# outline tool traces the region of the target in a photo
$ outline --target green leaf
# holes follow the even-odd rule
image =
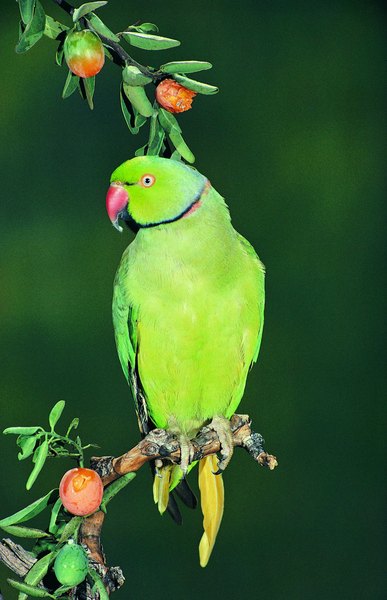
[[[59,44],[56,52],[55,59],[56,63],[58,66],[62,66],[64,54],[64,44],[63,39]]]
[[[74,24],[76,22],[86,15],[95,10],[107,4],[107,0],[104,1],[88,2],[75,9],[73,13],[73,20]]]
[[[169,133],[174,130],[180,133],[182,132],[177,120],[172,114],[164,109],[161,108],[159,112],[159,116],[160,122],[164,129]]]
[[[139,113],[145,117],[150,117],[153,113],[153,109],[152,105],[149,100],[143,87],[139,86],[131,86],[123,83],[123,90],[126,97],[132,105]]]
[[[106,589],[102,580],[96,571],[91,567],[90,567],[88,572],[90,576],[94,582],[94,586],[95,588],[99,593],[100,600],[109,600],[109,596],[107,593]]]
[[[171,160],[181,161],[181,155],[176,149],[171,155]]]
[[[106,506],[116,494],[122,490],[127,484],[135,478],[136,474],[134,473],[128,473],[112,483],[105,489],[101,506],[102,509],[102,505],[105,509]],[[157,119],[157,113],[156,116]]]
[[[50,534],[38,529],[14,525],[4,526],[0,527],[8,534],[18,537],[27,538],[35,538],[33,539],[39,538],[50,537]]]
[[[175,131],[169,132],[169,137],[176,149],[185,160],[190,163],[195,163],[195,157],[187,145],[180,133]]]
[[[47,457],[48,456],[49,444],[46,438],[37,448],[34,453],[33,457],[33,461],[35,465],[27,481],[26,485],[26,489],[29,491],[36,480],[39,474],[43,467]]]
[[[180,41],[173,39],[144,33],[129,31],[127,31],[122,34],[124,38],[127,42],[133,46],[143,49],[148,50],[161,50],[170,48],[175,47],[180,45]]]
[[[119,42],[120,38],[109,29],[97,15],[92,13],[88,16],[87,20],[93,30],[97,33],[114,42]]]
[[[44,496],[35,501],[31,504],[10,516],[0,520],[0,527],[17,524],[31,519],[38,514],[44,510],[47,506],[54,491],[57,491],[57,489],[53,489]]]
[[[152,81],[152,78],[145,75],[135,66],[131,65],[124,67],[122,74],[124,83],[134,86],[142,86],[146,85]]]
[[[18,444],[22,451],[18,453],[18,460],[24,460],[30,456],[33,453],[37,440],[35,436],[21,436],[18,440]]]
[[[59,539],[59,543],[62,543],[66,541],[71,537],[75,536],[82,522],[83,518],[84,517],[77,516],[75,517],[74,517],[68,522],[63,530]]]
[[[69,70],[65,83],[62,93],[62,98],[65,99],[72,95],[74,92],[78,87],[79,82],[80,78],[79,77],[75,75]]]
[[[159,29],[158,26],[152,23],[144,22],[143,24],[130,26],[128,29],[130,31],[136,31],[142,33],[150,33],[148,32],[158,33]]]
[[[159,111],[155,110],[151,118],[150,131],[147,151],[147,155],[151,155],[158,156],[162,147],[164,141],[165,135],[164,130],[160,123],[158,119],[158,112]]]
[[[77,428],[79,424],[79,418],[74,418],[71,422],[66,433],[66,437],[68,437],[72,429],[77,429]]]
[[[24,579],[25,583],[31,585],[35,586],[42,581],[42,580],[47,573],[50,565],[53,561],[57,553],[58,552],[51,552],[38,560],[31,568],[28,572]]]
[[[60,498],[58,498],[55,503],[52,509],[51,513],[49,526],[48,528],[49,532],[55,534],[58,528],[56,523],[58,515],[62,507],[62,502]]]
[[[135,151],[135,156],[144,156],[146,153],[147,144],[145,144],[145,145],[139,148]]]
[[[93,98],[95,90],[95,76],[85,78],[81,78],[80,85],[82,95],[87,101],[90,109],[93,110],[94,106],[93,102]]]
[[[36,4],[33,16],[26,26],[17,44],[15,49],[17,53],[22,53],[27,51],[40,40],[44,33],[45,25],[45,13],[43,8],[39,1],[40,0],[35,0]]]
[[[33,13],[35,6],[35,0],[18,0],[20,13],[21,15],[22,20],[26,26],[31,20],[33,15]]]
[[[32,435],[39,431],[39,430],[43,431],[42,427],[38,426],[33,426],[29,427],[12,427],[6,428],[3,432],[3,434],[7,435],[7,434],[28,435]]]
[[[160,71],[171,74],[178,73],[191,73],[210,69],[212,68],[212,64],[208,62],[200,61],[194,61],[192,60],[190,61],[170,62],[160,66]]]
[[[48,37],[52,39],[57,39],[60,34],[64,31],[68,30],[69,28],[63,24],[55,20],[47,14],[46,16],[44,34]]]
[[[56,424],[60,418],[64,409],[65,405],[65,401],[61,400],[56,403],[52,409],[49,415],[49,424],[51,428],[51,431],[55,430],[54,429]]]
[[[54,596],[42,588],[40,588],[21,582],[8,578],[7,579],[8,584],[22,593],[23,595],[19,594],[18,600],[24,600],[29,596],[39,598],[56,598]]]
[[[188,89],[206,95],[210,95],[218,93],[219,89],[217,87],[194,80],[186,77],[182,75],[175,74],[173,78],[179,83]]]

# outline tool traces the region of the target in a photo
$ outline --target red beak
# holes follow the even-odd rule
[[[122,227],[118,224],[118,220],[127,207],[129,199],[128,193],[119,182],[113,182],[110,186],[107,193],[106,200],[106,205],[107,211],[109,218],[113,225],[117,230],[121,232],[123,231]]]

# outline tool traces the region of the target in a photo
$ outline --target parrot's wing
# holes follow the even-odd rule
[[[145,395],[138,372],[137,365],[137,325],[138,317],[137,310],[127,302],[124,284],[124,280],[122,270],[126,271],[125,267],[126,261],[123,260],[117,272],[114,285],[113,304],[113,318],[117,350],[122,369],[130,387],[134,401],[140,432],[144,437],[154,426],[149,417]]]
[[[237,233],[237,236],[247,255],[257,263],[258,269],[258,280],[257,282],[259,287],[258,292],[258,304],[257,309],[259,313],[259,327],[257,333],[257,338],[252,361],[253,364],[257,361],[261,344],[264,320],[264,313],[265,295],[264,284],[265,268],[263,264],[260,260],[253,247],[241,234]]]
[[[117,350],[122,369],[130,387],[134,401],[140,431],[143,437],[149,433],[155,426],[148,413],[146,397],[140,378],[137,367],[138,337],[138,310],[128,302],[125,285],[127,269],[127,255],[129,248],[125,252],[115,279],[113,297],[113,320]],[[176,492],[184,503],[191,508],[195,508],[197,502],[195,496],[185,480],[182,480],[176,487]],[[172,491],[168,499],[167,511],[178,525],[182,523],[182,517]],[[150,465],[153,477],[155,476],[155,469],[153,461]]]

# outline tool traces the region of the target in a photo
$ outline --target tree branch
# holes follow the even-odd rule
[[[144,464],[157,459],[168,460],[175,464],[179,464],[181,453],[179,441],[175,435],[169,431],[161,429],[154,429],[132,449],[118,457],[107,456],[91,458],[91,467],[99,473],[105,487],[128,473],[138,471]],[[101,542],[101,533],[105,515],[104,511],[100,510],[84,519],[80,530],[79,541],[87,550],[89,559],[101,577],[109,595],[122,586],[125,580],[120,567],[108,567]],[[243,447],[257,463],[272,470],[278,465],[276,457],[267,453],[264,448],[264,441],[261,435],[252,431],[249,415],[234,414],[230,421],[234,447]],[[21,547],[8,540],[3,540],[0,544],[0,559],[12,570],[23,577],[36,559]],[[205,456],[219,452],[221,447],[217,433],[208,426],[204,426],[191,442],[194,448],[193,461],[199,460]],[[71,595],[72,600],[99,600],[98,592],[92,594],[89,584],[85,581]],[[31,563],[26,565],[26,561]]]

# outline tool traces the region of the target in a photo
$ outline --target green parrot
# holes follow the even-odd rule
[[[167,508],[178,523],[181,519],[172,490],[189,506],[195,507],[195,499],[184,476],[192,467],[192,447],[190,441],[204,425],[214,429],[221,442],[220,461],[213,455],[199,460],[199,481],[204,531],[199,547],[200,564],[205,567],[212,551],[223,513],[224,499],[222,473],[231,458],[233,448],[230,419],[241,401],[250,367],[257,359],[261,342],[264,316],[264,268],[251,245],[232,226],[227,205],[222,197],[197,170],[179,161],[152,156],[142,156],[126,161],[113,172],[107,196],[107,211],[112,224],[120,231],[119,219],[123,220],[137,235],[124,252],[114,282],[113,319],[117,349],[123,371],[132,391],[141,433],[145,435],[154,427],[169,429],[179,437],[181,448],[181,463],[179,467],[158,460],[154,469],[154,498],[162,514]]]

